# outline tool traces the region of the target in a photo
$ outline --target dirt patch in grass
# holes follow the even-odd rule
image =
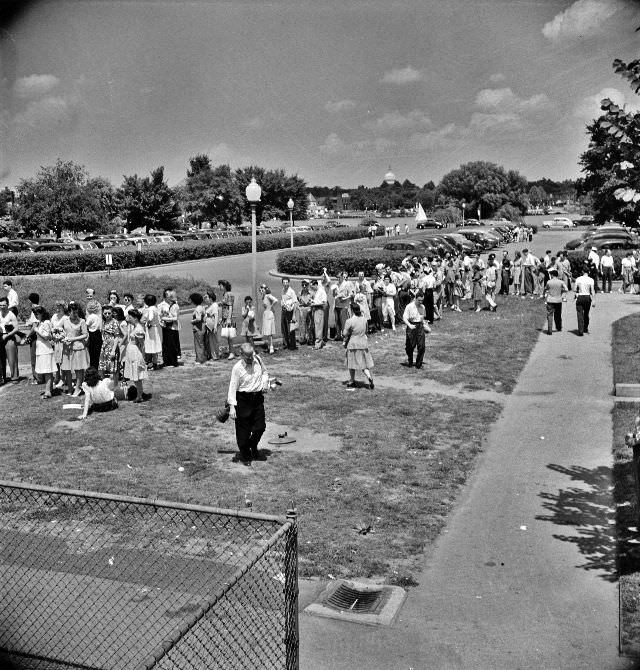
[[[287,431],[302,438],[299,447],[270,448],[265,439],[261,446],[270,451],[267,462],[256,462],[249,468],[229,462],[236,446],[232,422],[218,424],[213,415],[225,401],[231,362],[221,361],[209,366],[196,366],[187,352],[184,367],[159,371],[150,378],[153,400],[143,404],[124,403],[116,412],[93,416],[83,423],[74,421],[78,410],[62,410],[63,397],[40,402],[37,387],[21,385],[0,391],[6,416],[12,417],[11,431],[0,438],[0,469],[21,479],[64,487],[199,503],[234,509],[244,508],[245,497],[252,500],[254,512],[283,514],[293,499],[300,513],[300,573],[306,577],[369,577],[393,583],[410,584],[420,580],[417,568],[426,549],[440,533],[462,487],[473,470],[485,438],[501,410],[501,400],[511,389],[535,342],[544,313],[537,302],[510,300],[506,308],[496,314],[447,314],[428,338],[427,363],[422,371],[407,370],[398,364],[404,359],[404,333],[399,331],[372,338],[376,389],[347,390],[342,382],[348,378],[343,351],[334,345],[317,352],[306,347],[264,358],[271,371],[282,379],[284,385],[267,397],[268,432]],[[483,392],[482,396],[467,392],[468,388]]]

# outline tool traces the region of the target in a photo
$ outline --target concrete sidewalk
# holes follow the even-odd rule
[[[589,335],[577,337],[574,301],[564,304],[564,332],[540,337],[512,395],[507,398],[502,415],[490,432],[483,457],[441,539],[429,558],[392,626],[375,628],[300,614],[302,670],[474,669],[627,670],[635,664],[618,656],[618,598],[611,538],[613,513],[610,486],[612,433],[611,323],[640,309],[640,297],[614,293],[606,295],[598,294]],[[313,585],[305,583],[300,591],[302,604],[312,596]]]

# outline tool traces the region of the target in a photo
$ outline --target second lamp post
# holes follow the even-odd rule
[[[290,226],[290,236],[291,234],[290,244],[291,248],[294,248],[294,240],[293,221],[293,217],[294,201],[290,197],[287,203],[287,206],[289,210]]]

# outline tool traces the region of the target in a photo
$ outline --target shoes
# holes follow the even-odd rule
[[[584,333],[580,332],[579,331],[578,336],[582,337],[584,335],[582,334]]]
[[[369,385],[369,389],[372,390],[375,388],[373,378],[371,377],[368,378]]]
[[[585,329],[584,332],[584,334],[589,334],[589,330],[587,329]]]
[[[475,309],[476,314],[477,313],[481,311],[481,308],[479,307]]]
[[[53,387],[53,388],[57,389],[61,389],[64,387],[64,383],[61,379],[60,381],[56,383]]]
[[[240,453],[238,453],[233,456],[231,460],[235,463],[240,463],[241,465],[248,466],[246,467],[251,466],[251,460],[248,460],[244,459]]]
[[[552,331],[550,330],[545,331],[546,334],[550,336],[551,334],[552,336]]]
[[[422,364],[416,364],[414,367],[417,369],[422,369]]]
[[[81,395],[82,391],[81,389],[76,388],[72,394],[72,397],[78,397]]]
[[[355,382],[348,381],[345,386],[348,388],[355,388],[356,385]]]
[[[42,399],[48,399],[52,397],[52,394],[50,393],[43,393],[42,395]]]
[[[252,452],[252,460],[261,461],[267,461],[267,457],[266,456],[262,451],[257,450],[254,452]]]
[[[147,401],[151,399],[152,398],[152,394],[142,392],[142,399],[143,401]]]
[[[413,367],[413,363],[411,362],[401,362],[401,365],[405,367]]]
[[[229,353],[228,358],[228,360],[231,360],[235,358],[235,357],[233,353]]]
[[[274,348],[272,345],[269,349],[269,354],[274,354],[275,352]]]

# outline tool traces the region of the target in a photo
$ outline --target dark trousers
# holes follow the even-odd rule
[[[604,293],[609,292],[610,294],[612,288],[613,268],[609,267],[602,267],[602,289]]]
[[[510,270],[501,270],[501,284],[499,293],[503,295],[508,295],[510,287]]]
[[[429,323],[433,323],[435,314],[434,311],[434,293],[433,289],[426,288],[424,294],[424,304],[426,315],[426,319]]]
[[[334,312],[335,326],[336,340],[342,340],[342,337],[344,326],[348,317],[348,307],[342,307],[334,306]]]
[[[4,339],[0,336],[0,382],[4,383],[7,379],[6,371],[7,367],[7,358],[5,344]]]
[[[257,447],[266,427],[264,407],[264,397],[262,392],[252,393],[236,392],[236,415],[235,426],[237,445],[243,459],[250,460],[258,455]]]
[[[179,335],[178,331],[170,328],[162,327],[162,352],[163,364],[166,366],[178,366],[178,357],[180,348],[179,343]]]
[[[591,304],[591,297],[580,295],[577,296],[576,305],[578,327],[578,331],[580,335],[589,330],[589,322],[590,324],[589,316]]]
[[[103,340],[101,331],[98,330],[88,333],[88,349],[90,364],[91,367],[98,369],[101,349]]]
[[[597,293],[600,291],[598,284],[598,273],[597,269],[593,268],[589,272],[589,276],[593,279],[594,283],[594,292]]]
[[[557,331],[562,331],[562,303],[551,303],[547,302],[546,305],[547,316],[548,332],[551,333],[553,329],[553,324],[555,321],[555,326]]]
[[[322,331],[322,339],[325,344],[328,340],[329,330],[329,322],[330,308],[328,302],[323,305],[323,318],[324,316]]]
[[[414,351],[417,348],[417,356],[415,362],[416,367],[422,367],[425,350],[425,331],[422,323],[417,323],[413,330],[407,328],[406,333],[405,349],[409,363],[413,365]]]
[[[290,330],[290,324],[292,320],[294,312],[282,309],[281,314],[281,328],[284,347],[293,350],[297,349],[296,340],[296,332]]]

